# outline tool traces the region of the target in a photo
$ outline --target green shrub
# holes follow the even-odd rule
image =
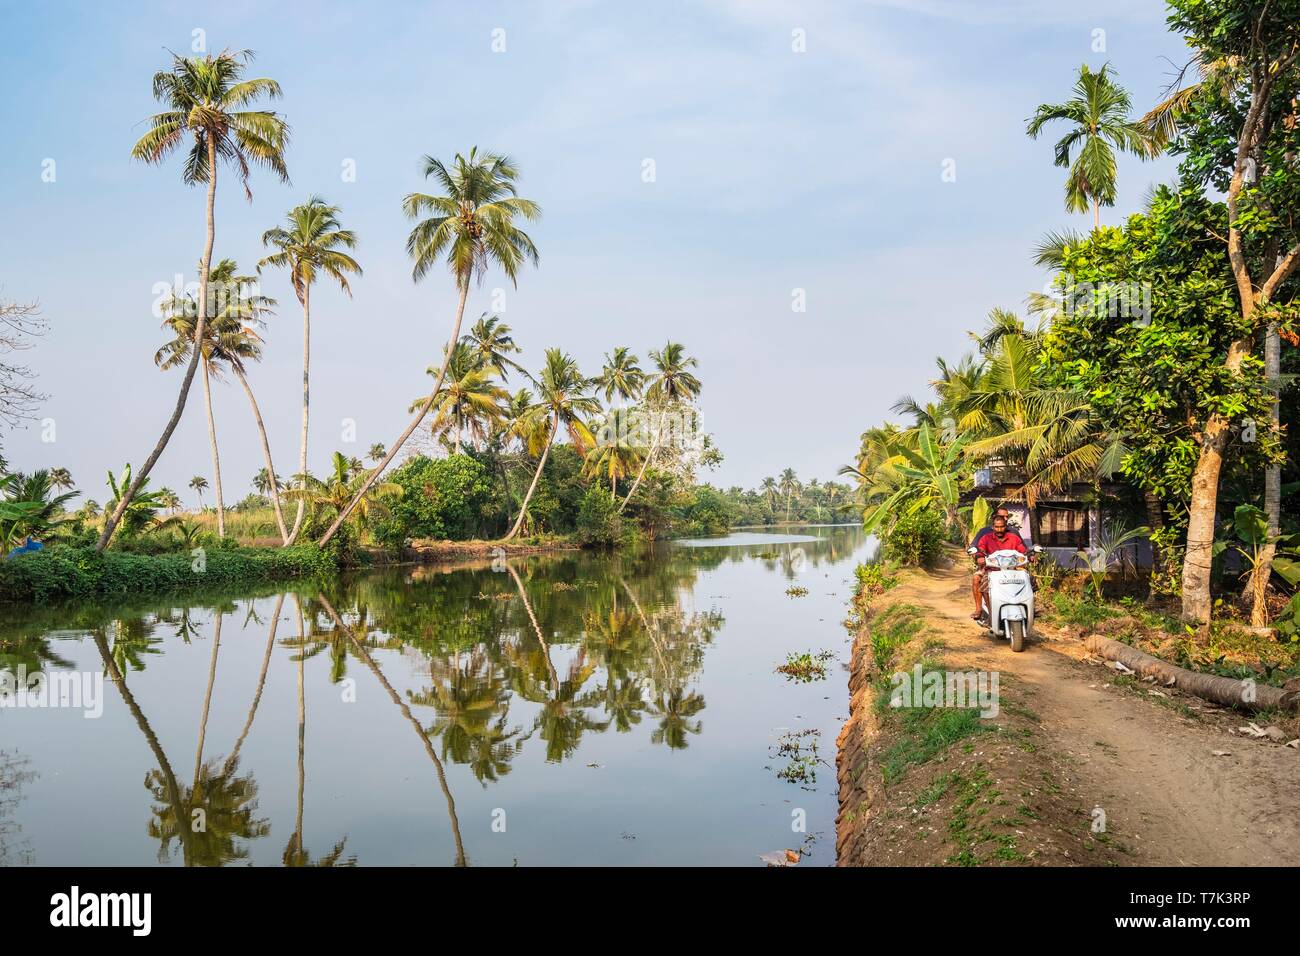
[[[582,500],[577,517],[576,535],[579,542],[584,545],[612,546],[620,542],[623,536],[623,522],[618,510],[618,504],[608,489],[598,484],[591,484]]]
[[[404,488],[401,498],[391,502],[389,516],[377,522],[374,529],[376,539],[391,547],[399,547],[408,540],[422,538],[462,540],[481,536],[486,518],[491,515],[493,500],[493,482],[485,466],[470,455],[454,455],[440,460],[422,456],[414,457],[391,475],[391,480]]]
[[[913,513],[900,516],[885,533],[881,545],[881,555],[884,559],[896,562],[901,565],[931,567],[937,562],[942,553],[945,537],[942,516],[935,509],[924,509]]]
[[[692,500],[679,511],[680,531],[688,535],[713,535],[724,534],[731,529],[733,515],[729,502],[722,494],[712,487],[706,485],[695,489]]]

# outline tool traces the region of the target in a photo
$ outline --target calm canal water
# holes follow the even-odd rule
[[[212,597],[191,603],[5,611],[0,628],[0,669],[80,673],[90,684],[105,671],[101,717],[72,708],[0,708],[0,863],[8,865],[439,865],[696,864],[763,865],[763,855],[801,849],[805,867],[834,861],[835,739],[846,712],[847,634],[842,626],[854,567],[873,545],[856,527],[808,527],[784,536],[744,532],[725,538],[661,544],[635,556],[570,552],[455,569],[401,568],[364,573],[325,587]],[[825,680],[799,684],[774,671],[790,653],[832,651]]]

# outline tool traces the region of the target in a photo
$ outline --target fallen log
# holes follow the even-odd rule
[[[1176,686],[1182,690],[1220,705],[1253,711],[1273,709],[1297,710],[1300,705],[1300,693],[1259,683],[1195,672],[1170,663],[1133,647],[1099,635],[1091,635],[1084,640],[1084,647],[1097,656],[1121,663],[1141,677],[1153,677],[1166,686]]]

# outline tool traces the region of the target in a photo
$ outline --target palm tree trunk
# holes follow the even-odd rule
[[[254,697],[244,726],[224,764],[223,773],[228,773],[234,768],[240,750],[253,723],[262,695],[274,645],[276,632],[285,596],[282,592],[277,599],[270,626],[263,660]]]
[[[199,313],[195,328],[193,352],[183,380],[173,412],[153,450],[135,476],[129,488],[122,494],[116,507],[106,521],[96,547],[97,554],[103,552],[127,508],[165,449],[183,414],[188,395],[202,354],[201,346],[206,333],[208,276],[215,235],[214,207],[217,178],[215,144],[209,136],[208,143],[208,183],[206,205],[206,241],[200,267],[199,286]]]
[[[365,646],[344,623],[328,599],[322,593],[318,599],[336,627],[351,641],[359,658],[366,664],[397,707],[412,726],[421,740],[426,753],[434,764],[440,786],[447,804],[456,850],[455,866],[468,866],[454,801],[447,782],[444,767],[433,746],[431,737],[396,690],[387,679]]]
[[[305,634],[301,605],[295,596],[297,607],[299,645],[297,676],[298,732],[297,765],[298,772],[297,789],[297,804],[295,824],[295,838],[299,855],[303,855],[303,824],[305,785],[305,698],[304,671],[306,651],[305,646]]]
[[[193,790],[197,790],[200,778],[200,773],[208,719],[213,688],[215,680],[216,667],[220,643],[223,612],[218,611],[214,624],[214,631],[212,651],[210,658],[208,681],[204,699],[199,731],[195,763]]]
[[[623,501],[619,508],[620,515],[634,495],[653,457],[659,446],[661,429],[657,429],[654,440],[626,497]]]
[[[503,540],[510,540],[519,532],[527,512],[528,505],[535,490],[548,457],[550,448],[558,432],[560,421],[558,411],[554,417],[553,427],[541,457],[536,471],[520,508],[519,514],[513,527]]]
[[[208,428],[214,471],[214,484],[217,514],[218,538],[225,538],[224,503],[218,445],[211,399],[210,380],[210,364],[206,358],[203,361],[203,384]]]
[[[1094,198],[1093,202],[1094,216],[1094,230],[1099,229],[1100,225],[1100,203],[1098,199]]]
[[[460,284],[459,301],[452,330],[440,369],[433,388],[419,411],[379,464],[369,475],[347,505],[338,515],[317,544],[322,547],[329,542],[370,488],[395,457],[402,446],[419,426],[433,405],[445,378],[449,361],[458,339],[468,292],[468,276]]]
[[[302,298],[303,310],[303,368],[302,391],[302,420],[299,467],[299,475],[307,475],[309,415],[309,373],[310,351],[310,284],[305,284]],[[299,498],[294,524],[286,544],[293,544],[299,533],[304,519],[306,502]]]
[[[269,488],[278,530],[284,544],[288,544],[289,538],[282,511],[279,488],[276,477],[267,434],[260,410],[245,374],[239,366],[235,365],[234,370],[249,399],[261,442],[268,476]]]
[[[543,651],[551,684],[552,694],[558,693],[560,684],[551,656],[550,647],[543,634],[520,578],[517,572],[508,562],[504,562],[506,568],[516,584],[517,590],[531,623],[540,646]]]
[[[189,860],[192,838],[191,821],[186,815],[179,785],[172,767],[156,735],[126,682],[113,657],[107,641],[101,633],[92,632],[92,637],[103,662],[107,679],[115,685],[154,754],[168,794],[168,802],[172,808],[177,834],[182,845],[184,859]]]

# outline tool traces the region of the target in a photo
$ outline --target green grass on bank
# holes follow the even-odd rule
[[[0,603],[32,603],[74,598],[88,598],[141,593],[159,593],[267,581],[314,577],[335,572],[338,568],[337,556],[308,543],[287,548],[256,548],[228,547],[210,548],[197,555],[189,551],[149,555],[112,551],[97,555],[92,547],[69,548],[56,546],[37,553],[0,561]]]

